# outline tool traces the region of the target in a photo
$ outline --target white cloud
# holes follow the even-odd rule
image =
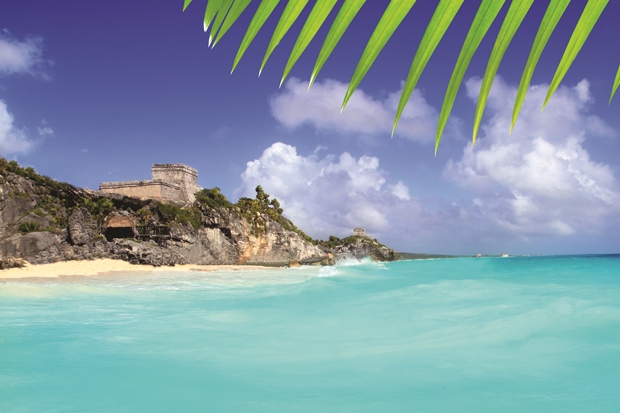
[[[38,132],[40,136],[50,136],[54,134],[54,132],[52,128],[48,126],[43,126],[45,127],[38,127]]]
[[[28,38],[24,41],[20,41],[12,38],[6,30],[0,34],[0,76],[21,73],[28,73],[33,75],[46,77],[40,67],[44,62],[42,55],[42,41],[37,38]]]
[[[314,125],[318,130],[333,131],[345,134],[380,135],[390,136],[394,118],[401,92],[391,93],[384,99],[375,99],[359,89],[353,94],[344,111],[340,112],[341,105],[347,89],[347,84],[334,80],[327,80],[315,83],[308,92],[307,84],[293,77],[285,83],[284,91],[272,98],[270,103],[273,116],[281,123],[290,128],[296,128],[306,124]],[[416,89],[413,93],[401,116],[395,136],[422,143],[433,143],[438,115],[437,111],[426,102],[420,91]]]
[[[254,197],[254,187],[260,184],[269,193],[280,200],[288,217],[313,237],[342,236],[350,234],[353,227],[364,226],[370,234],[388,245],[404,251],[447,253],[560,253],[570,251],[587,252],[592,242],[616,243],[614,234],[620,226],[620,186],[610,166],[593,160],[584,145],[584,141],[598,139],[601,144],[617,139],[617,134],[603,120],[587,112],[594,102],[587,80],[573,87],[560,87],[542,115],[540,111],[547,89],[545,85],[533,86],[529,92],[513,134],[508,134],[516,90],[498,78],[491,92],[484,120],[476,145],[467,144],[460,159],[448,162],[444,169],[444,177],[464,189],[457,191],[461,199],[419,198],[410,193],[405,176],[391,178],[378,159],[372,156],[354,157],[346,152],[336,156],[319,147],[308,155],[298,154],[295,147],[281,143],[273,144],[257,159],[248,163],[237,195]],[[355,113],[360,119],[348,118],[338,122],[338,108],[320,104],[337,96],[338,105],[345,87],[338,82],[326,81],[318,96],[309,96],[301,83],[296,80],[288,83],[286,91],[272,100],[272,110],[283,124],[294,128],[307,122],[321,129],[331,129],[343,133],[368,133],[380,131],[375,122],[364,123],[362,113],[378,116],[387,105],[360,93],[360,106]],[[477,79],[466,82],[468,95],[474,102],[481,84]]]
[[[24,153],[31,149],[33,142],[27,138],[24,132],[14,126],[14,120],[12,115],[8,112],[6,104],[0,100],[0,154],[4,156],[11,153]]]
[[[386,186],[387,172],[380,168],[377,157],[363,156],[357,159],[345,151],[338,158],[331,154],[320,158],[316,151],[307,156],[298,154],[295,147],[278,142],[265,149],[260,158],[247,163],[247,167],[242,176],[242,187],[237,191],[240,196],[255,197],[254,188],[260,184],[266,192],[279,199],[287,216],[299,227],[309,232],[312,236],[324,238],[330,235],[348,236],[354,227],[365,227],[370,234],[376,235],[390,229],[390,210],[396,205],[410,199],[407,186],[402,182]]]
[[[584,140],[599,136],[614,137],[616,133],[598,117],[588,114],[588,109],[593,101],[586,79],[572,88],[560,87],[544,111],[540,112],[547,88],[544,84],[530,88],[512,136],[508,136],[511,115],[516,89],[507,85],[502,79],[497,77],[490,96],[487,112],[491,116],[481,129],[481,135],[475,146],[467,145],[459,162],[449,162],[444,172],[446,177],[470,191],[476,198],[474,208],[499,228],[511,233],[527,236],[538,235],[548,236],[587,233],[600,230],[620,211],[620,187],[610,166],[592,160],[583,145]],[[481,81],[472,79],[466,84],[469,97],[476,100]]]

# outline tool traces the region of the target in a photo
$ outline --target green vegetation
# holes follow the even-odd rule
[[[321,240],[317,242],[320,245],[329,248],[333,248],[339,245],[349,245],[357,243],[358,240],[362,240],[362,242],[375,244],[380,247],[384,247],[384,245],[380,243],[375,239],[372,239],[357,235],[352,235],[341,239],[335,236],[331,235],[326,241]]]
[[[37,174],[33,167],[22,168],[15,160],[8,161],[4,158],[0,157],[0,173],[9,172],[32,180],[37,184],[43,186],[48,193],[52,192],[57,193],[60,191],[69,191],[74,188],[67,183],[59,182],[48,177]]]
[[[535,0],[510,1],[510,7],[502,14],[506,0],[482,0],[467,33],[447,87],[437,127],[435,151],[438,145],[466,71],[477,49],[497,19],[503,20],[487,63],[474,119],[473,137],[475,141],[489,93],[498,68],[517,30],[521,27],[533,33],[534,27],[531,23],[522,24]],[[302,13],[307,4],[308,0],[289,0],[275,27],[260,67],[261,72],[272,53],[300,16],[308,16],[294,43],[280,81],[281,85],[307,47],[325,25],[330,26],[314,66],[310,79],[310,87],[334,49],[367,0],[344,0],[335,18],[327,19],[338,2],[334,0],[317,0],[309,13]],[[452,24],[465,0],[439,0],[433,15],[427,23],[420,22],[425,29],[424,34],[415,52],[403,89],[393,125],[393,134],[400,117],[420,77],[442,39]],[[382,14],[358,62],[344,97],[342,106],[343,110],[349,99],[398,27],[411,12],[416,0],[390,1]],[[567,22],[558,32],[572,33],[552,80],[543,107],[554,93],[578,54],[610,0],[591,0],[580,2],[584,5],[578,22]],[[511,130],[515,123],[538,61],[571,0],[550,0],[540,23],[524,68],[514,105]],[[206,0],[206,7],[203,22],[206,32],[210,25],[209,44],[214,47],[237,20],[249,4],[251,0],[237,1]],[[254,11],[254,17],[241,20],[249,22],[233,63],[233,71],[250,45],[276,8],[278,1],[263,1]],[[620,83],[620,66],[614,80],[610,81],[611,88],[610,103]],[[193,0],[184,0],[184,11]]]
[[[196,202],[190,207],[181,207],[173,204],[153,201],[148,205],[140,207],[135,214],[141,225],[147,225],[151,218],[156,218],[161,224],[169,226],[173,223],[189,224],[195,229],[202,228],[203,214],[213,209],[225,209],[246,219],[251,226],[252,233],[256,235],[266,232],[268,219],[277,222],[286,230],[295,232],[309,242],[318,243],[294,225],[290,220],[283,216],[283,210],[278,200],[272,199],[259,184],[256,188],[256,199],[242,198],[235,204],[230,202],[218,187],[202,190],[196,193]],[[15,161],[7,161],[0,157],[0,175],[15,174],[34,181],[33,191],[19,193],[19,185],[11,185],[11,196],[22,196],[29,199],[37,199],[34,206],[30,211],[42,217],[47,216],[51,217],[51,225],[43,230],[59,231],[67,228],[69,215],[77,207],[85,208],[97,222],[100,232],[106,217],[118,209],[109,198],[92,196],[86,192],[77,190],[69,184],[56,182],[50,178],[38,175],[32,167],[23,168]],[[24,222],[19,227],[20,232],[25,233],[41,230],[39,224],[32,222]],[[119,207],[128,210],[129,206]]]
[[[94,200],[86,198],[81,198],[81,206],[87,209],[93,217],[98,216],[106,216],[114,210],[114,206],[112,202],[107,198],[101,198]]]
[[[222,194],[220,188],[216,187],[210,189],[204,189],[200,191],[195,194],[196,200],[198,204],[206,206],[212,209],[223,208],[230,208],[233,206],[226,197],[226,196]]]
[[[288,219],[282,215],[283,211],[278,200],[274,198],[270,201],[270,195],[265,192],[259,184],[255,189],[256,193],[256,199],[251,199],[246,197],[240,198],[235,206],[241,215],[252,225],[252,229],[255,234],[266,231],[266,220],[262,217],[265,216],[274,221],[279,223],[286,230],[295,232],[310,243],[314,240],[298,228]]]
[[[31,232],[35,232],[40,230],[40,224],[36,222],[28,221],[21,223],[18,228],[19,232],[23,235],[24,235]]]
[[[154,211],[158,216],[161,222],[166,225],[170,225],[170,223],[175,222],[181,224],[190,223],[194,229],[200,229],[202,223],[200,211],[197,207],[184,208],[171,204],[161,203],[157,203],[154,208]]]

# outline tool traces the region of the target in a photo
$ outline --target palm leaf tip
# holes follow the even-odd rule
[[[543,110],[554,93],[578,54],[601,14],[610,0],[589,0],[586,5],[573,32],[560,62],[557,68],[549,88],[543,106]]]
[[[612,89],[609,101],[609,105],[610,104],[620,84],[620,64],[618,68],[618,69]]]
[[[309,85],[309,89],[312,86],[323,66],[348,27],[363,5],[365,4],[366,0],[345,0],[338,13],[324,41],[313,69]]]
[[[272,53],[297,19],[307,4],[309,0],[299,0],[295,1],[289,1],[282,14],[274,31],[260,67],[259,76]]]
[[[461,6],[464,0],[441,0],[436,9],[426,29],[415,55],[401,94],[394,121],[392,132],[393,136],[400,118],[409,99],[414,90],[421,75],[428,62]]]
[[[298,60],[317,33],[336,4],[336,0],[317,0],[317,1],[306,21],[296,42],[290,55],[285,67],[280,84],[280,87]]]
[[[351,80],[344,101],[343,106],[345,105],[352,94],[366,74],[386,44],[416,2],[416,0],[392,0],[386,9],[371,36],[358,63]]]
[[[479,7],[462,47],[447,88],[439,117],[436,138],[435,152],[437,149],[448,119],[456,98],[457,93],[473,56],[506,0],[483,0]]]
[[[532,78],[535,69],[542,53],[550,37],[570,2],[570,0],[551,0],[543,17],[535,38],[518,87],[513,109],[510,132],[511,134],[515,125]]]
[[[476,108],[472,138],[472,144],[475,143],[488,97],[490,93],[492,85],[503,57],[518,28],[521,24],[532,4],[534,0],[522,0],[520,1],[513,1],[507,13],[499,32],[494,46],[492,50],[482,82]]]

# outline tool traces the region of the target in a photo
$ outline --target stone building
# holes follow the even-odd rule
[[[371,239],[370,238],[370,236],[365,232],[365,228],[354,228],[353,233],[354,236],[359,236],[367,238]]]
[[[135,197],[142,197],[160,199],[166,199],[189,202],[194,202],[196,192],[202,189],[197,183],[197,170],[186,165],[180,164],[152,164],[152,180],[137,180],[118,182],[102,182],[99,189],[103,192],[120,194]]]

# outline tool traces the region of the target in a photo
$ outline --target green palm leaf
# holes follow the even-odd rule
[[[241,58],[257,34],[280,1],[281,0],[263,0],[259,6],[246,32],[236,55],[232,68],[231,73],[234,71]]]
[[[413,6],[417,0],[392,0],[385,11],[375,29],[365,49],[353,75],[343,101],[341,111],[345,107],[348,101],[359,84],[389,39]]]
[[[212,45],[213,48],[228,30],[229,30],[232,25],[239,17],[244,10],[245,10],[252,0],[235,0],[232,6],[227,14],[225,19]]]
[[[398,121],[422,73],[434,51],[456,15],[464,0],[441,0],[437,7],[425,32],[416,53],[402,91],[392,130],[393,137]]]
[[[309,82],[309,90],[323,66],[337,44],[355,16],[356,16],[360,9],[364,4],[366,0],[345,0],[329,31],[327,36],[320,51]]]
[[[203,28],[206,33],[213,19],[218,12],[222,4],[222,0],[209,0],[207,4],[205,9],[205,13],[203,21]]]
[[[222,0],[219,8],[215,16],[215,20],[214,20],[210,30],[209,39],[208,45],[211,45],[226,16],[228,12],[231,7],[234,0]]]
[[[475,143],[477,135],[491,87],[502,59],[510,43],[530,8],[534,0],[522,0],[520,1],[513,1],[509,9],[502,25],[488,62],[486,70],[483,79],[478,99],[474,121],[472,143]]]
[[[551,0],[540,25],[522,75],[518,89],[513,110],[510,131],[511,134],[515,124],[530,84],[533,73],[541,55],[551,35],[571,0]]]
[[[612,91],[610,96],[609,103],[611,103],[611,99],[612,100],[617,89],[620,84],[620,65],[616,74],[616,75],[613,87],[612,86]]]
[[[279,21],[273,34],[259,70],[259,77],[265,65],[271,54],[296,20],[308,2],[308,0],[289,0],[289,1]]]
[[[505,0],[483,0],[477,12],[466,38],[458,58],[448,86],[439,117],[438,127],[436,132],[435,153],[436,154],[441,137],[456,97],[457,92],[464,77],[467,68],[476,50],[505,2]]]
[[[290,55],[286,65],[281,79],[280,86],[281,86],[295,64],[308,45],[314,37],[336,4],[337,0],[317,0],[315,5],[306,22],[303,27]]]
[[[602,12],[610,0],[589,0],[585,7],[583,12],[569,41],[566,49],[547,92],[543,107],[544,108],[553,94],[580,50]]]
[[[478,47],[498,15],[506,0],[482,0],[463,44],[447,88],[439,117],[435,146],[436,152],[459,89],[469,65]],[[436,48],[465,0],[440,0],[417,49],[401,95],[393,126],[392,134],[420,77]],[[500,64],[510,43],[532,5],[534,0],[513,0],[503,22],[487,65],[476,107],[472,140],[475,142],[491,87]],[[391,0],[374,30],[356,67],[343,101],[343,108],[399,25],[411,10],[417,0]],[[521,78],[514,104],[510,132],[514,127],[534,72],[543,51],[571,0],[549,0],[549,4],[539,27]],[[557,89],[610,0],[588,0],[570,39],[555,73],[546,96],[543,108]],[[209,44],[214,46],[229,30],[252,0],[207,0],[204,21],[205,32],[211,25]],[[314,66],[309,83],[310,88],[327,60],[358,13],[367,0],[343,0],[342,5],[328,32]],[[286,78],[309,44],[313,40],[339,0],[315,0],[314,6],[296,40],[283,72],[280,85]],[[273,33],[260,67],[259,76],[274,50],[303,11],[309,0],[289,0]],[[281,0],[262,0],[250,22],[236,55],[232,69],[234,70],[245,52]],[[620,70],[619,66],[610,95],[610,104],[620,84]],[[187,8],[193,0],[184,0],[183,9]]]

